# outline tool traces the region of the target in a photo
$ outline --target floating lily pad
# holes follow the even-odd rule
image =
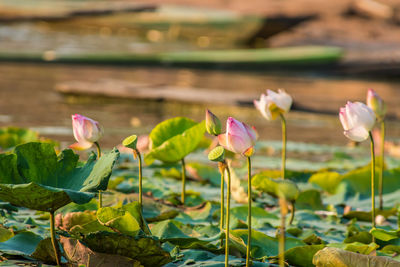
[[[82,204],[89,202],[93,196],[90,192],[101,190],[106,190],[108,182],[110,176],[115,162],[119,158],[119,153],[116,149],[104,155],[96,162],[96,156],[92,154],[84,166],[78,168],[78,155],[74,154],[72,150],[68,149],[63,151],[57,158],[53,145],[46,143],[33,142],[17,146],[13,154],[0,154],[0,199],[7,201],[16,206],[21,206],[37,210],[53,212],[59,208],[71,202]]]
[[[313,260],[313,264],[319,267],[325,266],[346,267],[363,267],[367,266],[382,267],[392,267],[399,266],[399,262],[391,259],[387,257],[378,256],[374,256],[364,255],[340,249],[339,248],[327,247],[317,252],[314,256]]]
[[[258,174],[252,177],[252,184],[254,188],[261,191],[269,194],[275,197],[284,198],[288,201],[295,201],[299,195],[299,190],[296,184],[292,181],[285,179],[274,179],[267,177],[263,174]]]
[[[141,214],[141,208],[139,202],[133,202],[118,208],[108,207],[100,208],[97,212],[97,218],[99,222],[105,226],[109,227],[117,232],[122,233],[129,235],[136,236],[137,231],[143,230],[145,233],[150,234],[148,227]]]
[[[197,148],[199,144],[202,140],[205,132],[205,125],[204,121],[198,123],[190,119],[183,117],[176,117],[162,122],[155,127],[151,132],[149,136],[150,140],[150,152],[146,155],[145,159],[148,164],[150,164],[156,159],[166,162],[176,162],[182,159]]]
[[[135,237],[116,233],[104,232],[96,232],[88,235],[83,238],[83,242],[92,250],[96,252],[120,255],[139,261],[143,266],[161,266],[171,261],[170,254],[162,249],[159,241],[153,237],[139,235]]]

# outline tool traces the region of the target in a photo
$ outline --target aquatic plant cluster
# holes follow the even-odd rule
[[[10,128],[0,131],[0,146],[7,151],[0,155],[0,197],[1,201],[0,250],[5,260],[12,256],[22,256],[61,266],[66,263],[102,266],[116,265],[153,266],[266,266],[270,264],[300,266],[368,266],[399,266],[397,256],[400,252],[400,232],[392,227],[389,217],[398,214],[397,206],[389,210],[384,209],[384,190],[395,193],[398,188],[387,188],[385,178],[390,187],[398,183],[399,170],[385,170],[384,151],[385,103],[371,88],[367,94],[367,103],[349,102],[339,110],[339,118],[346,137],[355,142],[370,140],[371,150],[371,164],[344,174],[328,169],[316,172],[286,170],[287,130],[285,117],[292,105],[292,97],[283,90],[273,91],[269,90],[253,103],[267,121],[280,119],[282,127],[280,171],[266,170],[253,174],[252,162],[258,137],[256,129],[230,116],[226,122],[225,133],[218,117],[209,110],[205,111],[205,120],[199,123],[184,117],[177,117],[161,122],[149,134],[148,152],[139,136],[132,135],[123,140],[120,149],[126,151],[125,156],[116,148],[103,154],[99,143],[105,131],[99,122],[78,114],[72,115],[73,135],[77,142],[61,152],[56,151],[53,142],[41,139],[27,131]],[[188,171],[191,181],[196,174],[207,190],[214,190],[208,184],[220,186],[220,202],[202,199],[199,194],[186,189]],[[218,164],[218,168],[186,162],[187,156],[200,148],[207,148],[208,160]],[[181,193],[169,192],[157,184],[156,171],[163,177],[173,177],[180,181]],[[239,172],[247,173],[247,193],[242,187],[233,163],[233,158],[245,162],[247,167]],[[380,156],[375,160],[375,144],[372,132],[377,120],[381,127]],[[73,150],[86,150],[95,145],[97,153],[91,152],[86,162],[81,162]],[[371,211],[351,211],[351,207],[370,200]],[[375,209],[375,184],[376,168],[378,172],[379,209]],[[129,152],[137,161],[137,167],[122,167],[129,160]],[[134,171],[134,178],[127,181],[124,177],[124,171]],[[327,193],[328,207],[323,207],[321,191]],[[117,193],[137,191],[134,199]],[[47,223],[35,221],[49,219],[50,238],[47,233]],[[206,132],[214,138],[213,144],[204,136]],[[347,222],[347,235],[343,235],[343,223]],[[215,218],[219,218],[219,227],[214,226]],[[386,193],[390,201],[396,196]],[[143,169],[142,157],[148,167]],[[232,195],[237,204],[231,205]],[[225,253],[223,260],[216,255]],[[22,222],[20,212],[27,219]],[[365,177],[371,181],[365,185]],[[247,203],[241,207],[237,203]]]

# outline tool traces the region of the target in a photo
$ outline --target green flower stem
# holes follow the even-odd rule
[[[247,157],[248,175],[248,238],[247,242],[246,261],[246,267],[248,267],[252,265],[251,258],[250,260],[251,241],[251,229],[252,231],[251,222],[251,200],[252,202],[251,195],[251,161],[250,157]]]
[[[101,208],[103,207],[102,196],[102,191],[100,190],[98,190],[98,196],[99,206],[97,207]],[[101,149],[98,142],[94,142],[95,146],[96,144],[97,152],[97,158],[99,159],[101,156]]]
[[[286,125],[286,121],[283,115],[281,114],[280,114],[282,129],[282,150],[281,169],[281,178],[284,179],[285,179],[286,157],[286,150],[287,134]]]
[[[373,229],[376,227],[375,222],[375,161],[374,146],[374,142],[371,131],[370,133],[369,131],[370,142],[371,144],[371,193],[372,205],[371,209],[372,217],[372,225]],[[374,243],[374,239],[373,237],[373,241]]]
[[[384,153],[385,135],[385,128],[384,119],[382,119],[381,122],[381,151],[380,163],[380,167],[379,186],[379,209],[382,210],[383,210],[383,183],[384,165]]]
[[[139,203],[142,210],[142,162],[141,155],[138,149],[135,149],[134,152],[135,154],[138,158],[139,177]]]
[[[281,267],[285,267],[285,258],[284,254],[285,250],[285,228],[287,209],[287,204],[285,200],[281,198],[279,201],[280,205],[281,221],[280,233],[279,238],[279,266]]]
[[[225,208],[224,199],[224,174],[226,166],[226,163],[224,162],[220,162],[218,163],[221,176],[221,200],[220,207],[221,211],[220,220],[220,230],[223,231],[224,229],[223,225],[224,223],[224,206]],[[221,238],[221,248],[223,245],[223,238]]]
[[[186,183],[186,179],[185,162],[183,157],[181,161],[182,165],[182,174],[181,172],[182,178],[182,188],[181,197],[181,201],[184,206],[185,202],[185,189]]]
[[[55,255],[57,266],[61,266],[60,258],[60,254],[59,250],[58,243],[55,236],[55,224],[54,211],[51,211],[50,214],[50,224],[51,240]]]
[[[295,201],[292,201],[291,204],[291,214],[289,222],[289,226],[290,225],[293,223],[295,212]]]
[[[225,243],[226,241],[225,250],[225,267],[229,267],[229,238],[230,210],[230,205],[231,183],[231,179],[229,167],[227,165],[226,169],[227,175],[227,198],[226,217],[226,236]]]
[[[103,207],[102,196],[102,191],[100,190],[98,190],[98,200],[99,204],[98,207],[99,209]]]

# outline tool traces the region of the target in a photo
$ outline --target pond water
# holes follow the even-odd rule
[[[297,108],[305,111],[292,111],[288,116],[288,139],[292,141],[311,142],[330,144],[344,144],[348,141],[343,135],[337,112],[340,106],[344,105],[347,99],[364,101],[367,88],[375,88],[388,103],[391,118],[388,122],[388,137],[395,140],[400,134],[400,122],[396,119],[400,113],[400,108],[397,104],[399,97],[399,82],[357,80],[345,78],[323,78],[304,73],[299,76],[292,73],[286,75],[257,72],[224,71],[220,70],[198,70],[178,68],[159,68],[45,64],[23,64],[2,62],[0,66],[0,126],[17,126],[34,128],[43,135],[62,141],[62,147],[73,142],[71,127],[71,114],[79,113],[97,120],[105,127],[105,136],[102,141],[107,148],[120,143],[123,138],[131,134],[146,134],[160,121],[176,116],[185,116],[198,120],[204,119],[205,107],[209,108],[223,120],[229,116],[233,116],[256,127],[263,140],[280,140],[280,121],[268,122],[251,106],[216,106],[210,105],[143,100],[109,99],[98,97],[87,97],[67,96],[57,93],[54,89],[57,83],[74,80],[91,82],[106,79],[111,79],[145,83],[158,83],[183,87],[212,89],[229,92],[238,91],[259,95],[266,89],[285,88],[293,97]]]

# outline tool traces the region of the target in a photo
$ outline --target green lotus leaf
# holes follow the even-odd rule
[[[399,262],[389,258],[390,257],[374,256],[364,255],[344,250],[337,248],[330,247],[326,247],[315,254],[313,258],[313,264],[319,267],[325,266],[348,267],[362,267],[366,266],[383,267],[390,267],[399,266]]]
[[[23,255],[27,256],[33,254],[37,246],[39,243],[43,238],[38,235],[33,233],[33,232],[24,231],[20,233],[11,238],[4,242],[0,243],[0,251],[7,254],[12,255]]]
[[[37,141],[39,140],[39,136],[37,132],[28,129],[13,127],[2,127],[4,128],[0,128],[0,148],[3,149],[8,149],[16,146],[17,145],[29,142]]]
[[[275,197],[284,198],[288,201],[295,201],[299,195],[300,192],[296,184],[292,181],[285,179],[286,180],[280,179],[273,179],[266,176],[262,174],[258,174],[252,177],[252,184],[254,188],[261,191],[269,194]]]
[[[313,257],[317,252],[325,247],[325,245],[320,244],[322,245],[311,245],[296,247],[290,249],[285,252],[285,258],[289,264],[296,266],[305,267],[313,267],[312,261]]]
[[[267,256],[274,256],[278,255],[279,251],[278,245],[279,247],[278,239],[274,237],[271,237],[259,231],[252,230],[251,235],[252,236],[251,243],[251,253],[252,257],[257,258],[261,258]],[[236,229],[231,231],[231,235],[239,239],[245,245],[247,244],[248,236],[248,230],[240,229]],[[285,242],[285,250],[295,247],[307,245],[304,242],[298,239],[290,237],[286,237]]]
[[[151,132],[149,136],[150,140],[150,152],[146,155],[145,160],[147,164],[151,164],[156,159],[165,162],[176,162],[182,159],[197,148],[203,138],[205,131],[205,125],[204,121],[198,123],[190,119],[183,117],[176,117],[162,122],[155,127]]]
[[[13,154],[0,154],[0,199],[7,201],[14,205],[42,211],[46,211],[53,212],[59,208],[71,202],[82,204],[89,202],[93,196],[92,192],[100,190],[106,190],[108,182],[110,176],[115,162],[119,156],[118,150],[116,149],[104,155],[96,162],[96,157],[93,153],[84,166],[78,168],[78,156],[72,150],[68,149],[61,152],[59,156],[56,155],[53,145],[47,143],[31,142],[16,147]]]
[[[165,251],[161,248],[160,241],[153,237],[139,235],[134,237],[117,233],[103,232],[95,232],[83,237],[83,242],[93,251],[102,253],[115,254],[131,258],[140,262],[144,266],[162,266],[171,261],[171,257],[168,252]]]
[[[118,208],[108,207],[100,208],[97,212],[97,218],[100,223],[112,229],[117,232],[135,236],[138,231],[143,230],[146,234],[150,234],[147,224],[143,218],[140,209],[140,204],[137,202],[133,202]]]
[[[198,238],[190,236],[183,232],[179,227],[183,227],[183,224],[177,221],[173,220],[167,220],[158,223],[153,226],[151,230],[154,236],[158,237],[162,242],[170,242],[170,243],[178,246],[183,249],[203,249],[212,252],[220,252],[220,249],[213,243],[220,240],[220,234],[209,238]],[[194,235],[198,235],[198,233],[194,231]]]
[[[384,241],[388,241],[399,238],[399,232],[395,230],[388,231],[383,229],[379,229],[373,228],[370,232],[375,238]]]

